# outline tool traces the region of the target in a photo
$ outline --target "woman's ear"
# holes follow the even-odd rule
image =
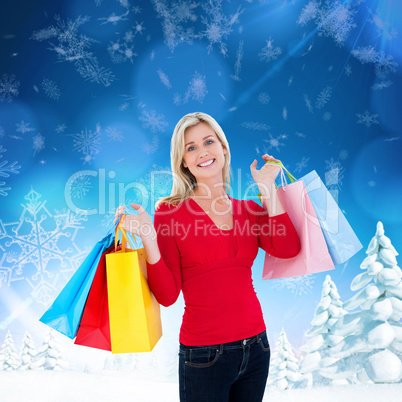
[[[187,165],[183,160],[182,164],[184,168],[187,168]]]

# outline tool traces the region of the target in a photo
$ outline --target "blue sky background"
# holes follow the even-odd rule
[[[273,154],[298,178],[315,169],[337,200],[364,247],[349,261],[330,272],[343,301],[351,297],[350,282],[360,271],[359,267],[378,221],[382,221],[387,235],[397,250],[402,250],[402,226],[401,103],[401,3],[394,0],[323,1],[308,19],[305,11],[309,1],[215,1],[213,9],[209,2],[105,0],[65,1],[18,1],[1,3],[0,20],[0,340],[10,328],[18,345],[26,328],[40,340],[45,328],[38,320],[94,244],[105,235],[117,204],[119,186],[129,186],[124,202],[140,201],[152,215],[154,203],[158,197],[170,194],[171,180],[166,172],[170,167],[170,140],[175,124],[186,113],[200,111],[210,114],[221,124],[230,144],[233,176],[232,197],[250,199],[257,194],[248,167],[256,157],[262,167],[261,154]],[[261,280],[264,253],[261,249],[253,268],[255,287],[262,305],[270,339],[274,340],[284,326],[292,345],[300,346],[319,300],[326,273],[302,278],[298,282]],[[174,307],[163,309],[166,331],[178,336],[183,306],[181,298]],[[98,210],[88,216],[74,215],[74,208]],[[348,18],[342,22],[336,8],[341,6]],[[33,246],[39,230],[41,246]],[[150,192],[151,186],[156,190],[142,198],[145,188]]]

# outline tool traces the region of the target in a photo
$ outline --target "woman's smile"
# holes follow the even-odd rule
[[[208,168],[213,165],[214,161],[215,163],[215,158],[213,158],[207,161],[202,163],[203,164],[197,165],[197,166],[201,168]]]

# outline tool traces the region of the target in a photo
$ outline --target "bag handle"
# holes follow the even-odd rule
[[[134,250],[139,247],[138,246],[137,242],[134,235],[133,234],[133,238],[137,247],[133,247],[133,246],[128,237],[127,232],[123,229],[122,224],[123,219],[125,218],[126,214],[122,214],[120,217],[118,222],[116,226],[115,237],[115,252],[117,249],[119,236],[119,232],[123,233],[122,234],[122,238],[121,247],[122,252],[126,252],[126,245],[129,244],[132,250]]]
[[[281,168],[281,182],[283,190],[285,191],[285,188],[288,183],[287,182],[285,175],[285,172],[288,177],[291,183],[292,183],[298,180],[285,168],[285,167],[282,162],[270,161],[266,161],[266,163],[274,164]],[[261,193],[258,193],[258,196],[261,203],[262,205],[261,197]],[[277,188],[276,183],[275,184],[275,188]]]

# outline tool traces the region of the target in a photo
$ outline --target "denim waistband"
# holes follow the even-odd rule
[[[221,354],[224,349],[231,349],[244,348],[245,346],[253,344],[255,342],[259,342],[262,336],[266,335],[266,330],[264,330],[264,331],[254,336],[247,338],[231,342],[220,344],[209,345],[199,346],[190,346],[184,345],[180,343],[180,347],[184,349],[187,348],[208,348],[219,349]]]

